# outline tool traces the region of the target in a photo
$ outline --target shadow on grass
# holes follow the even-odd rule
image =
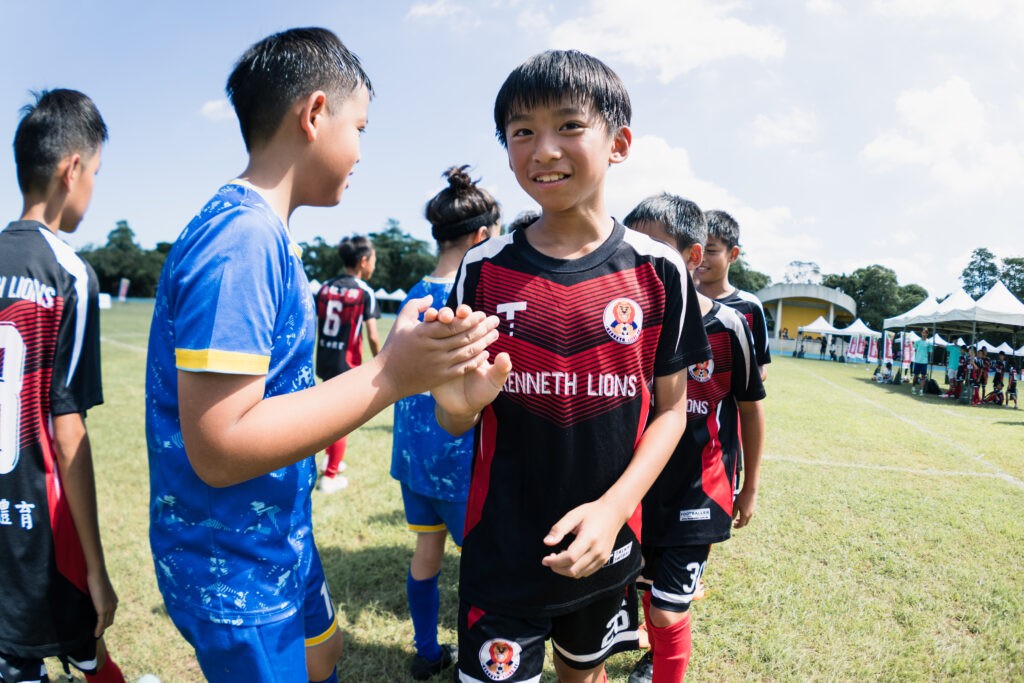
[[[403,509],[396,509],[388,512],[369,516],[366,521],[371,524],[383,524],[405,528],[407,525],[405,514]]]
[[[325,573],[334,598],[351,622],[358,621],[364,611],[382,612],[399,619],[408,619],[408,608],[405,588],[411,554],[409,547],[404,545],[368,547],[353,551],[334,546],[319,546]],[[458,556],[446,554],[439,583],[442,627],[457,628],[458,583]]]
[[[359,431],[372,432],[380,432],[389,436],[393,434],[393,426],[390,422],[386,424],[366,425],[359,427]]]

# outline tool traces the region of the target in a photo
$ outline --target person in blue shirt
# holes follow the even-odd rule
[[[469,310],[433,309],[426,298],[413,301],[400,313],[386,345],[373,361],[314,386],[313,354],[316,317],[300,255],[287,227],[292,212],[300,206],[332,206],[339,202],[358,158],[372,87],[358,59],[327,29],[302,27],[272,35],[248,48],[236,65],[225,88],[238,117],[249,160],[240,176],[219,189],[182,232],[168,255],[158,288],[147,358],[146,427],[150,472],[150,539],[158,584],[171,620],[194,648],[205,679],[212,681],[335,681],[342,640],[312,532],[310,493],[316,474],[314,455],[398,399],[487,366],[487,347],[496,337],[497,320]]]
[[[435,402],[429,392],[401,399],[395,405],[391,476],[400,481],[407,523],[418,537],[407,578],[407,594],[414,630],[415,655],[411,667],[412,678],[423,681],[452,665],[455,660],[454,647],[438,644],[439,579],[446,538],[449,534],[457,547],[462,544],[473,448],[472,431],[453,437],[440,428],[435,417]],[[438,263],[434,270],[410,290],[407,300],[430,296],[435,308],[441,308],[449,298],[461,260],[469,248],[500,232],[500,207],[494,198],[467,175],[468,166],[449,168],[444,175],[449,185],[427,203],[425,213],[438,247]]]
[[[930,335],[928,328],[922,328],[921,333],[921,338],[914,342],[914,350],[913,371],[914,375],[912,387],[912,394],[918,395],[923,395],[928,372],[928,366],[930,362],[931,352],[934,346],[933,342],[929,339]]]

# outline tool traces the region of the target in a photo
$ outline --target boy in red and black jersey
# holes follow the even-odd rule
[[[689,606],[695,595],[710,552],[710,544],[729,539],[734,518],[737,529],[746,525],[755,511],[763,437],[764,419],[760,402],[765,395],[750,331],[743,315],[717,301],[698,295],[703,322],[712,350],[712,359],[688,367],[687,406],[687,428],[668,464],[644,498],[642,534],[644,565],[641,587],[645,587],[644,612],[652,650],[638,662],[629,679],[631,683],[680,681],[684,677],[691,650]],[[697,204],[673,195],[663,194],[644,199],[624,220],[629,227],[675,247],[691,271],[700,265],[708,227]],[[742,447],[748,461],[744,482],[737,495],[735,491],[741,446],[740,425],[742,424]]]
[[[761,302],[754,294],[734,287],[728,280],[729,267],[740,257],[739,226],[734,217],[723,211],[712,210],[705,212],[707,227],[707,241],[702,263],[694,272],[695,283],[699,293],[740,312],[745,318],[753,336],[755,352],[762,380],[766,379],[767,371],[765,366],[771,362],[766,319]]]
[[[631,143],[629,98],[619,78],[600,61],[575,51],[538,54],[512,72],[498,94],[494,122],[518,182],[544,211],[530,226],[471,248],[462,262],[450,304],[468,304],[502,319],[490,367],[434,390],[441,426],[454,435],[477,425],[460,576],[459,663],[460,681],[539,680],[546,638],[552,638],[559,681],[600,681],[606,656],[635,643],[635,594],[629,592],[639,571],[638,504],[671,453],[685,425],[685,367],[710,357],[692,285],[678,254],[665,246],[622,227],[604,209],[604,179],[608,166],[625,160]]]
[[[0,232],[0,555],[4,577],[0,584],[0,681],[45,681],[44,657],[60,656],[84,672],[88,681],[124,681],[120,669],[106,653],[101,634],[112,623],[118,600],[108,576],[100,540],[91,450],[84,420],[86,411],[102,402],[97,283],[94,270],[57,237],[58,232],[74,232],[89,204],[107,129],[92,100],[76,90],[55,90],[38,94],[36,104],[26,107],[14,140],[19,185],[24,198],[23,215]]]
[[[338,251],[347,273],[324,282],[316,294],[317,329],[316,373],[324,382],[362,364],[362,331],[365,322],[367,341],[373,356],[379,354],[380,344],[376,323],[380,313],[373,290],[366,282],[375,271],[376,255],[371,241],[365,235],[342,239]],[[348,486],[348,478],[338,473],[346,468],[343,462],[348,438],[343,437],[325,448],[327,458],[323,475],[318,484],[319,490],[326,493],[336,492]]]

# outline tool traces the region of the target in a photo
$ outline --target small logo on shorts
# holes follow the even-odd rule
[[[691,378],[700,383],[707,383],[711,378],[714,371],[714,362],[712,358],[690,366],[689,365],[688,371]]]
[[[710,509],[708,508],[699,509],[681,510],[679,516],[679,521],[699,521],[710,520],[711,516]]]
[[[606,331],[613,340],[622,344],[632,344],[638,340],[642,329],[643,313],[638,303],[628,298],[619,298],[611,301],[606,307],[603,314],[603,323]]]
[[[490,639],[483,644],[479,651],[479,660],[483,671],[492,681],[503,681],[512,677],[520,666],[521,645],[515,642],[504,639]]]

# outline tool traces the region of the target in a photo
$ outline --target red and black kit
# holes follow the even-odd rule
[[[732,524],[734,490],[740,447],[737,401],[759,401],[766,395],[751,346],[753,342],[748,326],[736,311],[716,302],[703,320],[712,351],[712,359],[689,366],[687,382],[687,428],[673,456],[643,501],[643,542],[645,546],[664,547],[716,543],[729,538]]]
[[[0,583],[0,653],[29,657],[43,657],[88,650],[94,642],[93,633],[97,617],[87,590],[85,558],[60,481],[52,429],[52,416],[83,412],[102,402],[99,349],[98,288],[94,271],[42,223],[18,220],[0,232],[0,556],[3,560],[3,579]]]
[[[710,356],[692,283],[676,252],[616,222],[611,235],[598,249],[576,260],[550,259],[529,246],[524,230],[487,241],[470,250],[463,261],[449,304],[465,304],[501,319],[500,337],[489,349],[492,355],[508,351],[514,368],[498,397],[484,411],[476,431],[474,460],[468,504],[460,583],[461,599],[478,608],[520,618],[551,617],[570,612],[601,596],[613,594],[635,578],[640,568],[637,516],[620,530],[607,565],[587,578],[570,580],[540,564],[545,555],[563,550],[572,539],[552,549],[542,542],[553,524],[574,507],[597,500],[622,475],[631,460],[651,410],[654,378],[669,375]]]
[[[374,292],[365,282],[351,275],[343,275],[323,283],[316,296],[316,303],[318,322],[318,334],[316,358],[316,375],[326,381],[362,363],[362,322],[380,316]]]
[[[715,301],[741,312],[746,321],[753,338],[753,347],[758,366],[763,366],[771,363],[766,317],[761,302],[755,295],[743,290],[734,289],[732,293]]]

